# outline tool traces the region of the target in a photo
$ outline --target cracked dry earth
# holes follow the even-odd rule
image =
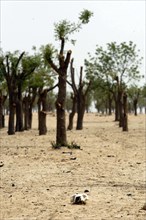
[[[37,125],[37,115],[33,115],[33,126],[32,130],[23,132],[10,136],[7,135],[7,128],[0,130],[0,161],[0,169],[1,173],[0,190],[1,199],[0,204],[0,220],[115,220],[119,219],[128,220],[146,220],[146,210],[141,209],[146,201],[146,186],[145,161],[146,157],[145,128],[145,115],[129,116],[129,132],[122,132],[118,125],[114,120],[114,116],[99,116],[90,113],[85,115],[84,124],[84,129],[80,131],[73,130],[67,132],[68,142],[74,141],[81,146],[81,149],[72,149],[62,148],[58,150],[52,149],[51,142],[55,140],[55,130],[56,118],[51,114],[47,116],[47,121],[48,131],[46,136],[38,136]],[[84,190],[89,190],[89,199],[86,205],[72,205],[70,202],[71,195],[77,192],[84,192]]]

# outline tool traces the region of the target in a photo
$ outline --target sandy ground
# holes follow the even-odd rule
[[[0,162],[1,179],[0,184],[1,203],[0,220],[114,220],[118,219],[129,220],[146,220],[146,211],[141,209],[146,201],[146,177],[145,170],[146,150],[145,125],[146,115],[133,116],[129,116],[129,132],[122,132],[117,123],[114,122],[114,116],[99,116],[90,113],[85,115],[84,128],[82,131],[67,131],[68,142],[74,141],[81,146],[81,150],[62,148],[58,150],[52,149],[51,142],[55,140],[55,128],[56,120],[54,116],[50,115],[47,116],[48,133],[44,136],[39,136],[37,128],[37,118],[34,114],[33,127],[32,131],[27,131],[11,136],[7,136],[7,128],[0,130],[0,151],[1,155]],[[71,195],[77,192],[82,192],[86,189],[90,191],[89,195],[89,199],[86,205],[72,205],[70,202]]]

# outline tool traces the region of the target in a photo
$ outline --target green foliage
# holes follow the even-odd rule
[[[55,32],[55,36],[56,40],[61,40],[63,39],[68,40],[68,34],[74,31],[75,30],[77,30],[76,24],[74,23],[70,23],[72,22],[65,20],[63,20],[59,22],[54,24],[55,28],[54,30]]]
[[[26,73],[30,73],[38,67],[39,67],[40,63],[40,59],[39,55],[32,56],[26,55],[25,55],[22,60],[22,71]]]
[[[146,99],[146,84],[145,84],[142,89],[142,94]]]
[[[67,144],[63,147],[67,147],[69,149],[80,149],[80,146],[73,141],[73,142],[70,143],[72,144]],[[55,149],[59,149],[63,146],[60,144],[58,144],[54,142],[51,142],[52,148]]]
[[[54,58],[54,57],[57,53],[57,51],[52,44],[47,44],[49,45],[43,46],[41,47],[40,50],[42,52],[44,61],[50,60],[50,59]],[[45,62],[45,65],[49,64],[47,63],[49,62]]]
[[[82,23],[83,24],[87,24],[89,21],[91,17],[92,15],[93,17],[93,13],[91,11],[84,9],[86,10],[83,10],[80,14],[79,19]]]
[[[89,60],[85,60],[86,70],[89,76],[91,75],[95,77],[99,77],[105,80],[112,81],[114,81],[117,76],[119,77],[120,82],[125,81],[126,83],[132,80],[133,79],[137,79],[137,81],[140,77],[139,67],[141,63],[142,58],[139,58],[138,53],[139,51],[136,50],[136,45],[132,42],[131,41],[128,43],[124,42],[118,45],[116,42],[108,43],[107,46],[106,50],[105,50],[101,47],[97,45],[95,55],[93,58],[90,54]]]
[[[43,89],[45,86],[45,88],[50,87],[53,85],[54,81],[54,76],[52,75],[52,71],[50,67],[46,61],[45,57],[44,56],[44,51],[48,49],[49,45],[45,46],[41,46],[38,51],[37,48],[33,46],[33,50],[35,51],[34,57],[33,55],[30,60],[25,59],[23,64],[24,64],[25,69],[28,69],[29,65],[29,63],[31,64],[30,67],[35,67],[36,64],[36,66],[35,70],[27,79],[25,85],[25,90],[27,90],[30,88],[39,88]],[[30,61],[30,62],[27,61],[31,60]]]
[[[58,40],[63,40],[63,39],[67,41],[69,40],[69,35],[79,31],[82,27],[83,24],[87,24],[89,21],[91,17],[92,15],[93,17],[93,13],[88,10],[84,9],[86,10],[84,10],[80,13],[79,20],[77,23],[71,22],[66,20],[62,20],[59,22],[54,24],[55,30],[54,28],[55,35],[55,39]],[[75,44],[75,39],[74,41],[72,38],[71,43]]]
[[[70,145],[69,143],[66,147],[70,149],[81,149],[79,145],[75,142],[73,140],[73,143],[72,141]]]

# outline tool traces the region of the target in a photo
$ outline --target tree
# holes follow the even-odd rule
[[[122,105],[123,107],[122,101],[122,97],[126,87],[126,85],[134,80],[138,80],[140,77],[139,67],[141,63],[142,58],[139,58],[138,54],[139,50],[137,52],[136,45],[132,42],[130,41],[129,43],[123,42],[118,45],[116,42],[108,43],[105,51],[102,47],[97,46],[95,54],[95,57],[91,57],[90,53],[89,61],[86,60],[85,63],[86,67],[86,71],[87,71],[89,76],[94,76],[94,81],[99,78],[103,79],[106,83],[111,85],[113,85],[109,87],[109,91],[114,95],[115,104],[116,112],[115,110],[116,115],[115,120],[119,120],[119,126],[122,126],[122,114],[123,116],[122,110],[123,112]]]
[[[18,70],[16,75],[15,78],[17,82],[17,86],[18,90],[16,105],[16,131],[22,131],[24,130],[23,117],[23,99],[22,94],[24,87],[25,82],[30,75],[33,74],[36,69],[40,64],[40,60],[39,56],[33,55],[35,56],[30,56],[27,54],[25,54],[22,59],[20,67]]]
[[[0,66],[1,66],[1,70],[5,79],[7,83],[9,98],[9,110],[10,112],[9,117],[8,134],[11,135],[15,134],[14,121],[15,108],[16,104],[17,94],[17,85],[16,78],[15,78],[17,70],[18,70],[18,66],[24,54],[24,52],[20,54],[19,57],[17,57],[14,55],[10,53],[9,53],[5,56],[1,57],[1,61]]]
[[[66,54],[64,50],[65,44],[69,39],[70,35],[74,33],[75,32],[80,30],[82,26],[82,24],[87,24],[92,14],[89,10],[85,10],[80,14],[79,18],[79,22],[77,24],[69,22],[70,21],[64,20],[60,21],[60,22],[55,24],[55,38],[60,41],[60,49],[59,53],[57,57],[58,61],[58,65],[53,61],[54,55],[56,51],[52,45],[47,45],[45,48],[44,52],[44,56],[47,61],[51,67],[58,75],[58,93],[56,103],[57,121],[56,144],[60,146],[64,146],[67,144],[66,127],[65,113],[66,97],[66,87],[67,75],[67,71],[71,56],[71,50],[68,50]],[[70,40],[73,42],[75,41]]]
[[[14,53],[8,53],[4,56],[1,57],[1,61],[0,64],[2,73],[6,81],[8,89],[9,99],[9,112],[10,110],[9,119],[8,134],[10,135],[15,134],[15,130],[18,131],[23,131],[24,128],[23,123],[23,119],[22,98],[22,91],[23,85],[27,77],[34,71],[38,64],[38,62],[37,58],[32,56],[28,56],[25,52],[20,53],[19,51],[15,51]],[[16,111],[16,130],[14,124],[14,119],[15,109]]]
[[[75,73],[73,65],[73,58],[71,61],[71,82],[70,84],[73,90],[74,95],[73,96],[73,108],[71,114],[69,116],[69,128],[71,128],[73,124],[73,117],[75,113],[75,109],[77,105],[77,122],[76,129],[78,130],[82,130],[83,128],[83,119],[86,107],[86,101],[87,95],[89,91],[89,89],[91,85],[91,81],[87,82],[86,83],[84,79],[83,81],[83,68],[81,65],[80,70],[80,74],[78,87],[75,82]]]
[[[38,108],[38,123],[39,135],[43,135],[46,134],[47,130],[46,121],[46,117],[48,109],[48,102],[47,98],[48,96],[48,92],[52,91],[57,85],[53,86],[55,78],[50,67],[44,58],[43,54],[44,50],[44,46],[42,46],[39,50],[39,52],[36,52],[36,48],[34,46],[35,53],[38,57],[39,56],[40,61],[40,65],[39,66],[36,70],[33,75],[29,80],[29,88],[32,88],[33,90],[37,88],[38,102],[37,100]]]
[[[138,86],[134,85],[131,85],[128,89],[128,95],[131,100],[132,104],[133,104],[134,114],[136,117],[137,115],[137,107],[141,92],[141,90]]]

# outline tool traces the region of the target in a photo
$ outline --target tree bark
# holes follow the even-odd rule
[[[46,89],[40,93],[39,101],[40,101],[42,108],[42,110],[40,110],[39,115],[39,135],[45,135],[47,132],[46,120],[47,104],[46,97],[47,99],[47,91]]]
[[[83,119],[85,111],[85,97],[80,90],[79,93],[77,96],[77,123],[76,130],[82,130],[83,128]]]
[[[137,116],[137,106],[138,100],[135,98],[133,101],[134,113],[135,116]]]
[[[63,72],[62,70],[62,74],[60,73],[59,77],[58,90],[58,96],[56,102],[57,118],[57,127],[56,140],[56,144],[58,144],[62,146],[65,146],[67,144],[66,127],[66,120],[65,113],[66,91],[66,78],[67,72],[65,69]]]
[[[123,93],[124,92],[120,91],[118,93],[118,98],[119,112],[119,127],[123,127]]]
[[[123,98],[123,131],[128,131],[128,120],[127,107],[127,95],[128,94],[124,93]]]
[[[72,130],[73,128],[73,119],[76,112],[77,104],[77,99],[76,95],[74,95],[70,98],[72,98],[72,110],[70,114],[69,115],[69,121],[68,130]]]
[[[15,95],[12,91],[9,95],[9,109],[10,113],[9,113],[8,128],[8,135],[12,135],[15,134],[15,124],[14,126],[15,118],[15,110],[16,104],[14,100]]]
[[[39,114],[39,121],[40,119],[39,128],[39,135],[45,135],[47,132],[46,119],[46,113],[42,111],[40,111]]]
[[[1,93],[0,95],[0,129],[3,128],[3,122],[2,124],[3,118],[3,97]]]
[[[29,122],[29,104],[30,100],[29,96],[25,96],[23,99],[24,113],[24,128],[25,130],[29,130],[30,127]]]
[[[24,131],[23,120],[23,114],[22,101],[17,99],[16,106],[16,130],[15,128],[16,132],[19,132]]]

